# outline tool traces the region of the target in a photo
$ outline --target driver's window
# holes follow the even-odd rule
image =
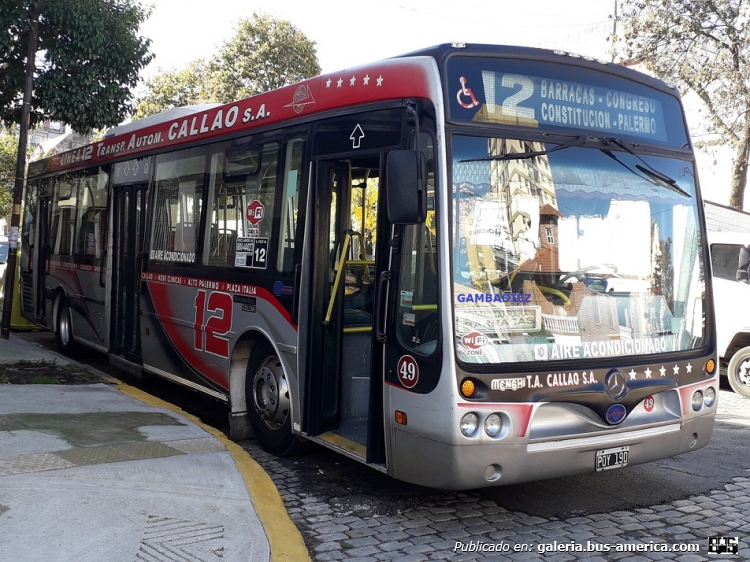
[[[404,227],[397,313],[397,332],[399,341],[403,347],[423,355],[429,355],[435,351],[439,335],[438,294],[437,222],[435,211],[434,153],[432,138],[423,132],[420,136],[420,148],[424,153],[427,161],[428,211],[425,223]]]

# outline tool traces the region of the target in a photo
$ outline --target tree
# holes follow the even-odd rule
[[[190,63],[185,69],[177,70],[162,71],[156,76],[146,81],[147,94],[139,100],[133,118],[139,119],[153,115],[172,108],[207,103],[213,103],[217,102],[215,90],[210,87],[212,76],[207,64],[202,58]]]
[[[277,88],[318,75],[321,71],[317,58],[315,44],[289,22],[264,15],[253,14],[250,20],[240,18],[236,34],[222,45],[218,53],[209,61],[198,60],[191,63],[186,69],[169,71],[147,82],[148,92],[139,102],[134,118],[142,118],[179,106],[207,103],[227,103]]]
[[[33,91],[30,112],[30,126],[43,120],[66,122],[79,132],[86,132],[91,129],[117,125],[130,116],[134,107],[132,89],[138,84],[140,71],[154,57],[149,52],[150,40],[138,36],[138,28],[150,14],[135,0],[17,0],[0,4],[0,28],[8,31],[0,34],[0,120],[9,125],[20,123],[27,54],[33,20],[38,17],[38,42],[36,48]]]
[[[747,179],[747,171],[750,148],[750,52],[749,33],[750,4],[744,0],[623,0],[620,20],[625,24],[625,31],[618,51],[628,59],[642,62],[659,78],[675,86],[684,94],[688,91],[694,92],[704,104],[707,118],[705,124],[707,132],[717,135],[722,143],[728,143],[735,151],[732,173],[729,205],[742,210]]]
[[[10,245],[5,285],[5,298],[0,326],[0,335],[7,340],[9,332],[23,186],[28,129],[43,118],[67,123],[79,132],[118,124],[133,111],[131,90],[139,82],[139,71],[153,58],[149,51],[150,41],[137,34],[139,26],[149,15],[136,0],[16,0],[0,4],[0,34],[0,122],[20,126],[9,237]]]
[[[305,35],[288,21],[275,19],[271,16],[254,14],[249,20],[241,19],[235,36],[223,45],[218,55],[212,62],[213,69],[220,76],[218,98],[223,103],[265,92],[317,75],[321,72],[317,57],[314,41],[310,41]]]

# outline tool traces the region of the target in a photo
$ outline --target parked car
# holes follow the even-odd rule
[[[728,380],[734,391],[750,399],[750,315],[747,314],[750,301],[750,279],[748,279],[748,265],[747,261],[749,256],[750,234],[737,232],[708,232],[708,239],[710,247],[713,276],[713,287],[717,335],[717,349],[722,365],[726,365]]]

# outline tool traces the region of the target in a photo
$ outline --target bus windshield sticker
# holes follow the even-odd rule
[[[235,267],[239,267],[265,269],[267,265],[267,259],[269,240],[268,238],[238,238],[236,242]]]
[[[400,306],[406,308],[411,308],[413,303],[413,291],[401,291],[400,296]]]
[[[465,306],[456,308],[457,333],[464,334],[473,332],[478,329],[482,329],[486,332],[489,330],[495,334],[537,332],[541,330],[542,323],[541,306],[503,306],[493,307]]]
[[[552,343],[534,345],[534,356],[536,360],[546,360],[592,358],[628,355],[647,355],[677,350],[677,343],[674,335],[620,340],[594,341],[584,342],[577,345],[571,345]]]

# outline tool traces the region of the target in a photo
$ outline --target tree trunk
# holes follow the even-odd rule
[[[732,168],[731,187],[729,201],[730,206],[743,211],[745,190],[747,182],[748,158],[748,152],[750,149],[750,128],[746,127],[743,132],[743,136],[737,146],[735,161]]]
[[[36,3],[32,2],[30,9],[30,20],[31,26],[27,54],[24,93],[19,133],[19,138],[16,168],[16,174],[13,193],[13,202],[9,236],[9,251],[6,265],[3,308],[0,320],[0,338],[9,339],[12,306],[14,292],[20,223],[26,167],[26,154],[28,134],[30,126],[30,115],[33,86],[33,79],[35,68],[35,57],[38,44],[39,19],[40,7]]]

